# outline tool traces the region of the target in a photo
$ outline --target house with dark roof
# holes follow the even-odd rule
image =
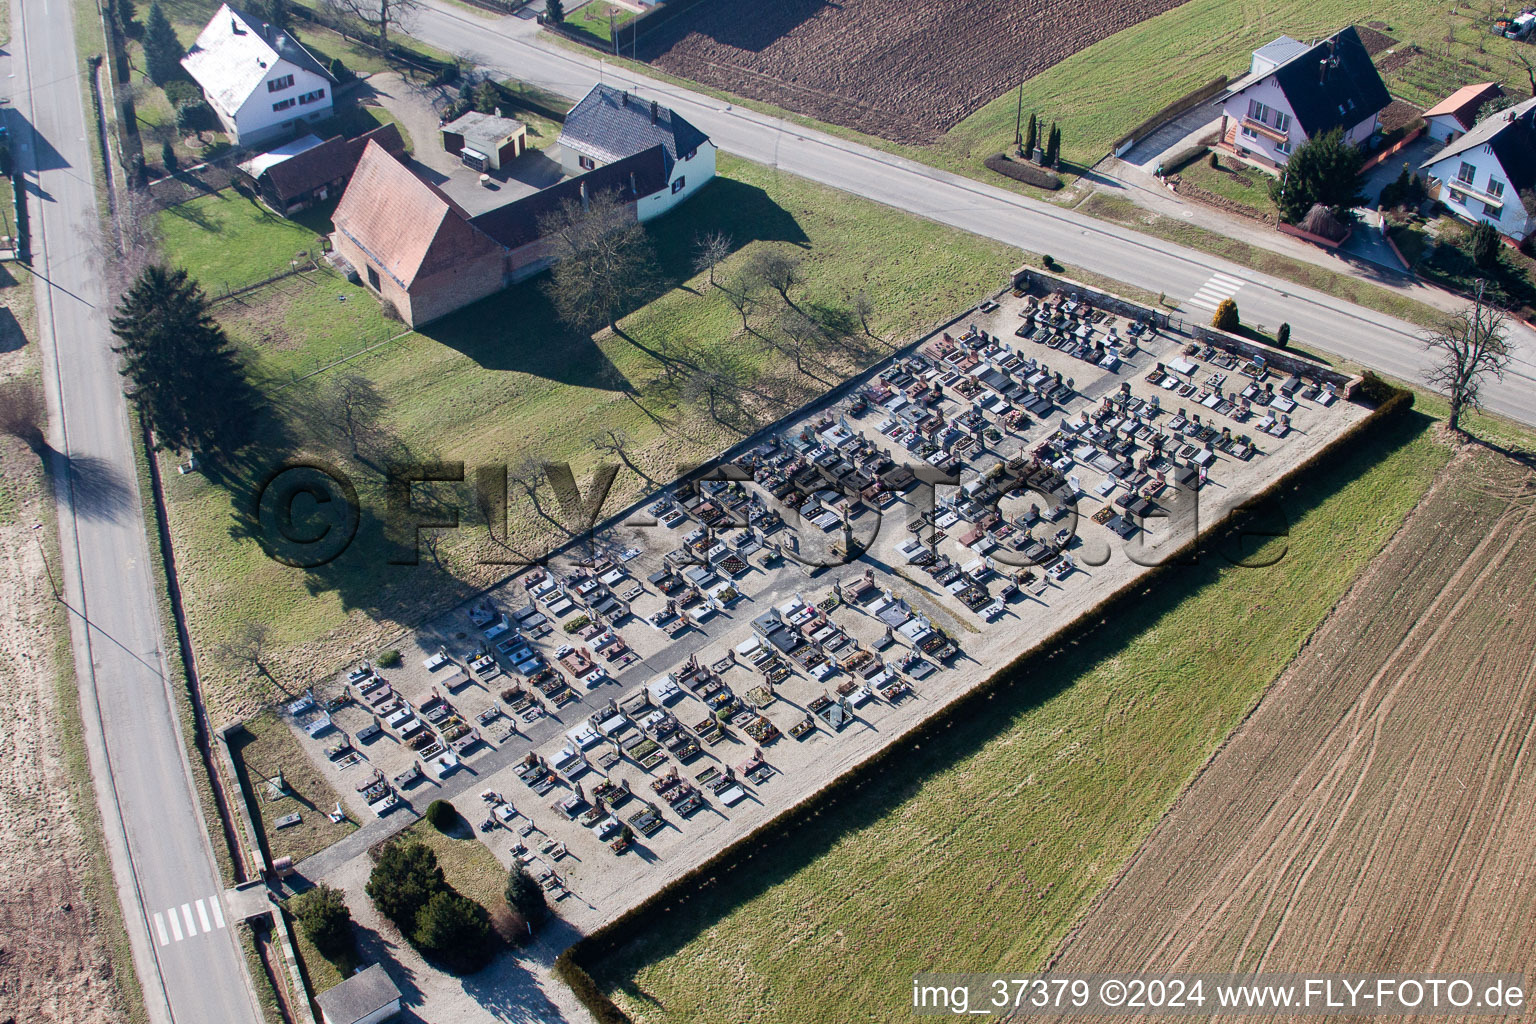
[[[402,157],[369,140],[333,216],[333,250],[352,266],[361,280],[413,327],[432,321],[550,267],[550,247],[541,230],[543,219],[566,205],[584,205],[597,195],[617,195],[627,216],[640,223],[664,214],[704,185],[714,174],[714,144],[679,118],[658,111],[657,122],[667,125],[665,139],[658,133],[649,137],[650,144],[621,156],[616,148],[603,151],[613,158],[542,190],[472,217],[442,190],[420,177]],[[674,149],[680,138],[690,147],[680,154]]]
[[[1230,85],[1222,97],[1223,113],[1219,146],[1248,161],[1273,168],[1284,166],[1294,149],[1309,139],[1339,127],[1346,142],[1357,146],[1368,141],[1378,128],[1378,115],[1390,102],[1390,97],[1354,27],[1348,27],[1310,46],[1284,36],[1254,52],[1250,73]]]
[[[322,141],[310,135],[239,164],[244,179],[270,209],[282,216],[290,216],[339,194],[350,179],[369,142],[376,142],[397,158],[405,153],[404,141],[396,125],[386,124],[351,139],[338,136]]]
[[[1448,144],[1471,129],[1477,122],[1477,112],[1484,103],[1503,94],[1499,84],[1490,82],[1463,86],[1424,112],[1423,116],[1427,125],[1425,134],[1434,141],[1444,144]]]
[[[304,124],[332,116],[334,78],[320,61],[287,32],[224,3],[206,26],[180,63],[197,83],[234,145],[250,145],[294,131]]]
[[[666,190],[647,197],[639,212],[642,221],[661,214],[690,196],[716,175],[716,147],[703,132],[668,107],[630,91],[599,83],[568,112],[558,142],[558,158],[568,174],[579,175],[633,156],[660,145],[666,177]]]
[[[1420,165],[1430,192],[1455,216],[1470,223],[1488,223],[1517,244],[1530,235],[1533,229],[1532,208],[1536,208],[1536,97],[1485,118]]]

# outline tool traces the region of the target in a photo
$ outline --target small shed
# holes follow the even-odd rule
[[[444,150],[459,155],[465,164],[481,171],[501,169],[526,151],[526,128],[520,121],[495,114],[487,114],[471,111],[441,127]]]
[[[320,1010],[323,1024],[377,1024],[395,1017],[401,1011],[401,992],[379,964],[374,964],[317,996],[315,1001]]]

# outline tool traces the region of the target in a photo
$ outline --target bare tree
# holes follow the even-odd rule
[[[272,681],[271,675],[264,663],[270,639],[270,629],[265,623],[254,620],[244,620],[237,625],[231,638],[215,645],[213,652],[218,659],[234,667],[252,667],[260,674]]]
[[[857,317],[865,334],[872,338],[877,337],[873,332],[870,326],[870,318],[874,312],[874,303],[866,291],[860,290],[854,294],[852,301],[854,313]]]
[[[800,373],[822,380],[817,374],[807,368],[806,360],[825,347],[826,337],[820,326],[814,319],[795,307],[790,306],[781,310],[775,321],[776,332],[779,338],[778,347],[793,357]]]
[[[391,28],[402,30],[407,27],[407,16],[420,9],[421,3],[417,0],[324,0],[325,6],[333,13],[345,20],[355,21],[377,37],[377,45],[380,52],[387,53],[389,49],[389,32]]]
[[[601,452],[609,453],[617,457],[630,470],[638,475],[648,483],[653,485],[657,482],[642,468],[635,463],[630,456],[630,449],[634,439],[627,432],[620,429],[607,428],[591,436],[590,442],[594,448]]]
[[[1511,357],[1507,339],[1507,317],[1503,312],[1483,302],[1485,282],[1479,282],[1473,305],[1450,316],[1439,330],[1424,336],[1425,346],[1438,360],[1425,374],[1426,383],[1447,395],[1450,403],[1449,428],[1463,434],[1460,422],[1463,411],[1480,408],[1480,390],[1483,379],[1489,375],[1501,380]]]
[[[362,458],[362,450],[369,447],[381,434],[380,417],[389,402],[365,375],[351,370],[344,370],[331,376],[320,396],[317,411],[321,420],[346,442],[353,458]]]
[[[695,242],[695,254],[693,264],[695,273],[707,273],[709,286],[716,286],[715,268],[731,254],[733,241],[730,235],[718,230],[697,235]]]
[[[746,270],[748,278],[778,293],[787,305],[794,306],[789,294],[791,290],[803,283],[804,279],[802,263],[798,256],[774,248],[766,248],[756,251],[748,262]]]
[[[750,273],[744,271],[737,275],[733,287],[722,287],[728,301],[741,317],[744,332],[753,333],[749,317],[757,303],[755,296],[755,281]]]
[[[25,443],[35,452],[41,452],[45,443],[46,405],[42,389],[35,381],[23,378],[13,378],[0,384],[0,434],[11,436]]]
[[[604,325],[619,334],[617,320],[650,293],[655,279],[655,257],[644,230],[616,192],[601,192],[596,195],[566,200],[555,210],[538,219],[540,235],[548,241],[550,259],[556,261],[545,290],[561,320],[576,330],[589,331]]]

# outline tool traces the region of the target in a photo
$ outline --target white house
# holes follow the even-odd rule
[[[1426,136],[1436,142],[1447,144],[1468,131],[1475,125],[1477,112],[1482,105],[1492,99],[1502,95],[1502,89],[1495,83],[1481,83],[1462,87],[1423,113],[1426,124]]]
[[[658,145],[662,146],[666,188],[639,197],[636,216],[643,222],[665,213],[699,190],[716,174],[716,148],[708,136],[668,107],[621,89],[599,83],[568,113],[559,138],[559,159],[568,174],[579,175],[642,153]]]
[[[1357,145],[1369,140],[1378,126],[1377,114],[1391,102],[1389,95],[1354,27],[1349,27],[1312,46],[1284,36],[1253,52],[1250,73],[1230,85],[1224,96],[1220,147],[1257,164],[1278,168],[1285,164],[1296,147],[1313,137],[1341,127],[1346,142]]]
[[[219,9],[180,63],[201,87],[206,98],[235,145],[251,145],[286,134],[308,122],[321,120],[332,115],[334,78],[314,56],[285,31],[225,4]]]
[[[1526,203],[1536,204],[1536,97],[1487,117],[1420,165],[1430,190],[1455,216],[1472,223],[1485,222],[1493,225],[1500,233],[1517,242],[1523,241],[1533,230],[1533,218]]]

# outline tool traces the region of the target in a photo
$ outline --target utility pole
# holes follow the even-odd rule
[[[610,6],[608,13],[610,24],[610,34],[614,49],[615,56],[620,56],[620,51],[619,42],[616,31],[616,17],[617,9]]]

